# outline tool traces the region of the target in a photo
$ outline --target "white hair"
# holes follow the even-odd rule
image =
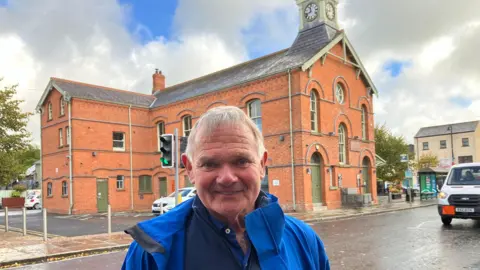
[[[233,106],[221,106],[209,110],[201,116],[192,129],[188,137],[188,144],[185,152],[190,161],[193,161],[193,152],[195,151],[198,140],[197,136],[200,131],[203,132],[202,135],[209,135],[204,133],[213,131],[218,127],[222,125],[243,126],[252,132],[254,138],[254,142],[258,149],[258,156],[260,159],[266,150],[265,148],[262,134],[256,125],[240,108]]]

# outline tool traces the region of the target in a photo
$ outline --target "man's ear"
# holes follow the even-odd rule
[[[261,166],[261,178],[264,178],[266,173],[266,166],[268,155],[266,151],[265,151],[262,157],[261,158],[261,162],[260,160]]]
[[[193,172],[193,166],[192,162],[191,162],[186,154],[182,154],[181,157],[182,162],[184,165],[186,170],[189,177],[190,182],[193,184],[195,184],[195,180],[192,170]]]

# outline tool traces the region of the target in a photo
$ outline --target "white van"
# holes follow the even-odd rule
[[[454,218],[465,219],[475,219],[480,220],[480,163],[465,163],[453,166],[452,166],[442,187],[438,199],[438,212],[444,225],[450,225]]]

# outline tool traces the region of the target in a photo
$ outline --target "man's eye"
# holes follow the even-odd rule
[[[249,160],[245,159],[240,159],[238,160],[237,161],[237,166],[246,166],[250,163]]]
[[[215,168],[216,166],[216,164],[212,162],[207,162],[203,164],[202,167],[205,168]]]

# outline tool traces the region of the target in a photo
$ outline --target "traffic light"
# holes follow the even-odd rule
[[[171,134],[164,134],[160,136],[161,145],[160,150],[162,153],[162,155],[160,159],[162,168],[173,168],[174,166],[174,155],[175,143],[174,136]]]

